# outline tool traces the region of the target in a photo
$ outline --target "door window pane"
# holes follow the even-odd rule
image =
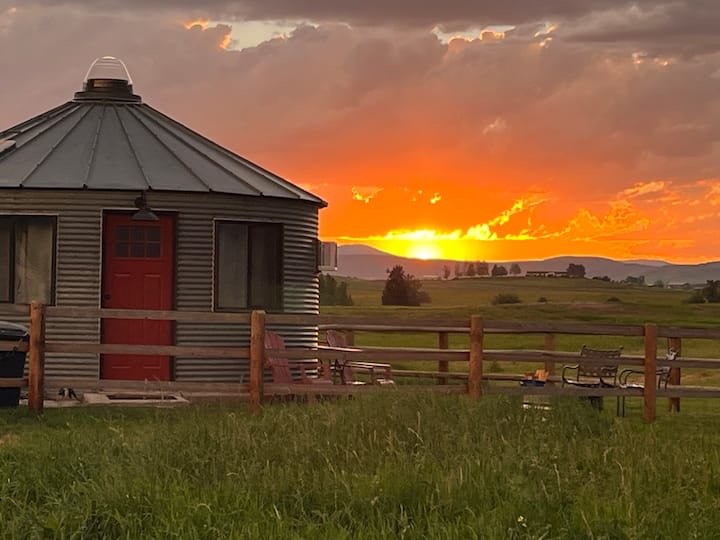
[[[160,258],[162,253],[161,242],[161,228],[157,226],[117,226],[115,229],[115,243],[114,252],[116,257],[121,258]]]

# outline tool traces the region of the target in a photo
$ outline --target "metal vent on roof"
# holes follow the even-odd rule
[[[88,71],[83,84],[83,90],[75,94],[75,101],[110,101],[141,102],[140,96],[133,94],[132,80],[124,63],[120,59],[106,55],[95,60]]]

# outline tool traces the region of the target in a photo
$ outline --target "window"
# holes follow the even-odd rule
[[[54,282],[54,252],[56,228],[56,218],[44,216],[0,216],[0,302],[26,304],[36,300],[46,303],[52,303]]]
[[[115,230],[115,242],[114,249],[115,257],[120,258],[151,258],[156,259],[161,257],[161,226],[136,225],[130,226],[118,225]]]
[[[251,223],[224,221],[217,221],[215,227],[215,308],[219,310],[229,310],[259,309],[278,310],[282,308],[282,225],[266,223]]]

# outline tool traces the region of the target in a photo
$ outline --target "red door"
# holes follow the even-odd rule
[[[103,253],[104,257],[102,306],[106,308],[125,309],[172,310],[173,287],[174,216],[161,214],[158,221],[133,221],[130,214],[109,214],[104,217]],[[105,354],[101,360],[101,378],[128,380],[170,380],[170,357],[159,355],[143,355]],[[110,344],[172,345],[171,321],[104,319],[102,326],[102,343]]]

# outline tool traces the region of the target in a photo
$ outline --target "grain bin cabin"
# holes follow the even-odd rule
[[[35,299],[51,305],[138,309],[238,312],[263,309],[270,313],[318,314],[318,214],[325,201],[211,141],[141,101],[122,61],[106,56],[92,64],[81,90],[68,102],[0,133],[0,304],[26,304]],[[234,359],[115,355],[47,355],[46,378],[203,381],[247,381],[248,361]],[[166,345],[249,346],[249,327],[236,324],[50,318],[47,327],[47,340]],[[312,346],[317,343],[317,325],[275,327],[291,346]]]

